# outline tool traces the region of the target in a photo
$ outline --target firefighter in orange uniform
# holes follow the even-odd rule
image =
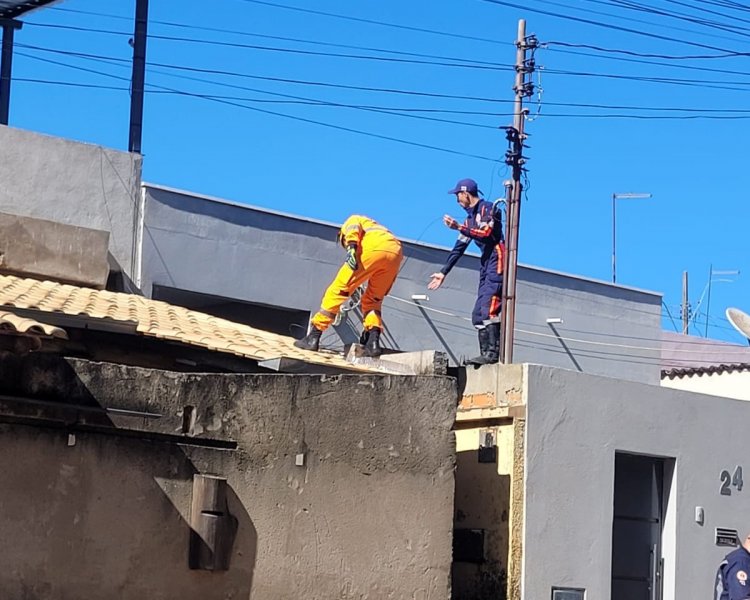
[[[366,216],[352,215],[343,223],[336,240],[346,249],[347,257],[345,262],[323,296],[320,309],[312,318],[310,330],[306,337],[293,343],[299,348],[318,351],[321,334],[333,323],[342,305],[358,287],[367,282],[367,288],[361,300],[361,306],[364,317],[364,330],[361,341],[365,347],[365,355],[374,357],[381,355],[380,337],[383,327],[381,312],[383,299],[389,292],[398,274],[403,255],[401,245],[394,235],[383,226]]]

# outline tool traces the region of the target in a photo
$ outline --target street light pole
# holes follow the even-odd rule
[[[644,199],[651,198],[653,194],[647,193],[613,193],[612,196],[612,282],[616,284],[616,200],[621,199]]]

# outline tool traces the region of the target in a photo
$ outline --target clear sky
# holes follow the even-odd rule
[[[456,236],[439,221],[445,211],[461,216],[454,199],[446,194],[458,178],[475,177],[490,200],[500,196],[507,172],[502,159],[507,146],[501,126],[511,124],[514,46],[518,18],[548,47],[537,52],[543,95],[530,106],[536,118],[527,124],[530,186],[521,208],[520,262],[603,280],[611,280],[612,193],[651,193],[652,199],[617,200],[617,283],[659,291],[678,327],[683,270],[690,273],[689,299],[695,308],[703,295],[691,332],[722,339],[741,341],[723,317],[725,307],[736,306],[750,312],[750,267],[747,255],[748,148],[750,69],[747,56],[726,56],[750,51],[750,9],[729,0],[380,0],[214,0],[151,0],[143,144],[145,181],[336,222],[355,212],[375,217],[401,237],[450,246]],[[17,36],[10,125],[127,150],[133,0],[70,0],[27,16]],[[705,293],[711,271],[740,271],[739,275],[714,275],[709,308]],[[665,309],[664,328],[674,329]]]

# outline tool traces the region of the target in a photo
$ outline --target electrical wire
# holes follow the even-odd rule
[[[590,3],[601,4],[609,6],[615,6],[622,9],[636,11],[658,16],[665,17],[687,22],[701,26],[704,26],[734,34],[739,35],[747,36],[747,34],[737,30],[743,28],[733,28],[717,22],[707,21],[706,19],[689,16],[687,15],[643,5],[636,2],[626,1],[619,1],[611,2],[607,0],[583,0]]]
[[[180,76],[172,73],[149,69],[149,71],[222,87],[228,87],[288,98],[288,101],[275,101],[253,98],[204,93],[199,95],[207,99],[251,102],[258,103],[294,104],[346,108],[462,126],[496,130],[497,126],[424,116],[410,113],[426,112],[499,117],[510,117],[511,113],[441,109],[390,107],[362,104],[352,104],[322,100],[235,85],[198,78]],[[667,107],[649,107],[605,105],[582,103],[547,102],[548,106],[580,107],[602,109],[618,109],[622,110],[686,112],[695,114],[677,115],[618,114],[614,113],[602,114],[580,113],[546,113],[547,117],[578,119],[619,119],[642,120],[745,120],[750,118],[750,111],[739,109],[710,109]],[[22,44],[18,44],[19,47],[83,58],[126,64],[128,60],[76,52],[57,50]],[[161,63],[148,63],[152,65],[172,69],[203,72],[212,70],[197,69]],[[184,95],[186,90],[174,90],[167,93]],[[148,93],[159,93],[156,89]],[[240,73],[232,73],[238,76],[245,75]],[[77,87],[85,87],[82,83]]]
[[[499,65],[494,62],[401,51],[378,48],[331,43],[314,40],[276,36],[245,32],[244,35],[278,40],[317,45],[338,47],[416,57],[454,61],[465,66],[473,65],[500,68],[505,67],[512,69],[512,65]],[[720,58],[750,55],[750,53],[735,53],[716,55],[669,55],[642,53],[631,51],[605,48],[588,44],[577,44],[558,41],[544,42],[544,47],[555,46],[592,49],[600,52],[619,53],[634,56],[680,60],[707,58]],[[149,34],[149,38],[192,43],[200,43],[243,48],[267,48],[248,44],[241,44],[194,38],[190,38]],[[681,65],[647,61],[631,61],[630,62],[691,70],[750,76],[750,72],[745,72],[733,70],[698,67],[690,65]],[[52,24],[28,23],[29,26],[48,27],[81,31],[121,35],[130,35],[124,32],[83,27]],[[603,57],[595,54],[571,52],[566,53],[603,58],[616,59],[613,57]],[[350,55],[329,54],[332,56],[354,58]],[[371,57],[374,61],[378,57]],[[442,62],[437,64],[445,66]]]
[[[498,162],[498,159],[488,157],[423,143],[357,129],[349,127],[316,120],[241,104],[235,101],[213,98],[209,95],[194,93],[158,85],[151,84],[154,88],[170,91],[179,95],[207,100],[261,113],[325,127],[378,139],[395,142],[416,147],[448,153],[491,162]],[[58,65],[129,81],[127,78],[112,75],[56,61],[22,53],[17,53],[29,58]]]
[[[514,330],[515,332],[538,337],[560,340],[598,347],[618,348],[628,350],[639,350],[655,352],[662,352],[662,346],[647,346],[597,341],[558,335],[551,333],[543,333],[521,328],[516,326]],[[738,355],[750,359],[750,348],[739,347],[719,350],[695,350],[680,348],[670,348],[670,352],[682,354],[717,355],[726,356]],[[470,322],[470,318],[461,316],[451,312],[426,306],[407,299],[401,298],[390,294],[386,297],[401,303],[410,304],[426,311]]]
[[[750,23],[750,19],[744,19],[738,16],[711,10],[704,7],[691,5],[691,4],[677,0],[664,0],[667,2],[673,4],[682,6],[717,16],[719,16],[730,19],[734,21],[738,21],[748,23]]]
[[[405,118],[409,118],[454,125],[487,129],[496,131],[498,126],[425,116],[411,113],[418,111],[410,110],[404,111],[395,107],[383,107],[363,105],[358,105],[326,101],[305,97],[264,90],[246,88],[250,91],[286,98],[291,100],[281,101],[273,101],[253,98],[230,96],[224,96],[213,94],[203,94],[206,98],[213,99],[233,100],[251,102],[268,103],[272,102],[279,103],[293,103],[320,106],[346,108],[390,115]],[[66,54],[89,59],[94,57],[78,53],[62,52]],[[172,77],[182,77],[174,74],[154,71]],[[166,93],[181,93],[185,90],[169,91]],[[493,116],[512,116],[510,115],[501,115],[488,113]],[[113,60],[108,58],[103,60]],[[116,59],[123,61],[125,59]]]
[[[657,8],[632,1],[622,2],[618,0],[617,4],[624,8],[668,17],[689,22],[720,31],[724,31],[745,37],[748,37],[749,28],[738,24],[740,22],[749,22],[740,18],[729,17],[730,22],[721,21],[698,14],[684,12],[677,9],[668,10],[664,8]]]
[[[414,96],[463,100],[496,103],[511,103],[515,101],[501,99],[453,94],[434,93],[410,90],[341,84],[309,80],[304,80],[266,76],[262,76],[226,70],[191,67],[182,65],[168,64],[149,61],[147,64],[160,67],[208,74],[221,75],[242,78],[314,86],[327,87],[360,91],[369,91]],[[104,56],[97,54],[90,54],[26,44],[16,43],[17,47],[49,52],[71,56],[94,58],[130,64],[130,59]]]
[[[732,69],[727,69],[697,66],[677,62],[671,63],[667,63],[644,59],[630,58],[619,56],[609,56],[586,52],[566,49],[553,48],[546,48],[553,52],[558,52],[568,54],[588,57],[598,59],[649,65],[690,71],[737,75],[745,77],[750,77],[750,72],[746,71],[739,71]]]
[[[239,0],[248,3],[263,5],[310,14],[314,14],[338,19],[375,25],[415,32],[424,33],[460,39],[461,40],[471,40],[495,44],[502,43],[497,40],[483,38],[475,36],[416,27],[379,21],[351,16],[325,12],[311,9],[285,5],[263,0]]]
[[[512,65],[499,65],[495,62],[420,53],[400,51],[390,49],[326,42],[281,36],[244,32],[246,36],[308,44],[382,53],[455,62],[459,64],[453,66],[467,66],[471,65],[497,68],[502,66],[512,69]],[[247,49],[273,50],[306,53],[310,52],[301,50],[272,48],[250,44],[205,39],[163,35],[150,33],[146,36],[151,39],[189,43],[203,44],[224,47]],[[40,23],[28,23],[27,25],[33,27],[51,28],[113,35],[128,36],[133,34],[125,32],[69,25]],[[388,60],[381,57],[355,56],[331,53],[319,53],[324,56],[378,60]],[[443,62],[435,63],[417,61],[417,64],[437,64],[441,66],[452,66]],[[398,61],[391,59],[397,62],[411,62],[409,61]]]
[[[194,67],[149,61],[149,65],[172,70],[192,72],[210,75],[221,75],[239,78],[328,87],[428,97],[470,100],[485,102],[509,104],[512,100],[444,94],[363,86],[353,86],[321,82],[261,76],[234,71]],[[714,80],[640,77],[610,74],[545,69],[548,73],[564,75],[621,79],[667,84],[707,87],[720,83]],[[548,106],[558,106],[607,109],[614,110],[650,110],[659,111],[706,112],[743,114],[747,112],[740,109],[722,109],[708,108],[704,109],[671,107],[651,107],[593,104],[589,103],[567,103],[545,102]],[[129,63],[128,59],[44,47],[26,44],[17,44],[18,47],[57,54],[125,63]],[[746,82],[729,82],[735,85],[744,85],[743,89],[724,86],[713,86],[747,92],[750,87],[750,81]],[[628,118],[621,115],[609,115],[605,118]],[[582,115],[558,115],[557,116],[582,118]],[[228,85],[218,82],[209,82],[218,85]]]
[[[513,69],[512,65],[500,65],[494,62],[401,51],[378,48],[329,43],[320,41],[250,33],[245,35],[309,44],[339,47],[416,57],[435,59],[440,61],[417,61],[357,55],[350,55],[330,53],[313,53],[301,50],[253,45],[202,39],[149,34],[149,38],[192,43],[199,43],[242,48],[308,54],[364,60],[378,60],[401,63],[468,68],[476,68],[494,70]],[[750,55],[750,53],[733,53],[718,55],[669,55],[642,53],[624,50],[609,49],[587,44],[576,44],[559,41],[552,41],[544,43],[544,47],[555,46],[593,49],[601,52],[618,53],[634,56],[680,60],[704,58],[720,58]],[[719,69],[645,61],[629,60],[631,62],[691,70],[750,76],[749,72],[724,69]],[[129,35],[128,33],[92,28],[52,24],[29,23],[28,26],[49,27],[106,34]],[[595,54],[568,52],[566,53],[605,58]],[[454,61],[449,64],[444,61]]]
[[[562,14],[535,8],[503,0],[479,0],[479,1],[513,8],[562,19],[595,26],[654,39],[658,39],[662,40],[726,53],[735,51],[729,49],[692,41],[685,39],[674,38],[640,30],[620,26],[571,15]]]
[[[566,47],[591,49],[600,52],[621,54],[631,56],[647,58],[657,58],[671,60],[691,60],[714,59],[721,59],[725,58],[750,56],[750,52],[726,52],[721,54],[685,55],[681,55],[640,52],[629,50],[614,48],[609,48],[590,44],[576,43],[570,43],[557,40],[543,42],[546,46],[556,45]]]
[[[595,10],[590,8],[570,5],[550,0],[533,0],[542,4],[555,6],[563,8],[567,10],[576,10],[585,13],[587,16],[593,14],[613,18],[618,20],[648,25],[659,28],[708,37],[727,40],[741,43],[742,40],[722,35],[708,33],[703,31],[685,28],[672,25],[668,25],[662,22],[655,22],[617,14]],[[627,7],[619,3],[608,2],[605,0],[583,0],[583,1],[622,9]],[[733,33],[740,35],[733,30],[729,30],[728,33]],[[693,24],[703,25],[703,22]]]

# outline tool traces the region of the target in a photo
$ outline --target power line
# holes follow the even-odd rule
[[[244,35],[282,41],[334,47],[391,54],[421,58],[434,59],[444,62],[436,62],[390,59],[381,57],[328,53],[319,53],[298,49],[269,47],[256,45],[189,37],[171,36],[150,33],[147,38],[154,39],[228,47],[318,55],[332,57],[365,59],[370,60],[381,60],[389,62],[403,62],[443,66],[484,67],[496,70],[503,68],[513,68],[509,65],[499,65],[494,62],[402,51],[373,47],[361,46],[326,42],[280,36],[251,33],[245,32]],[[85,27],[55,24],[37,23],[28,23],[28,26],[88,32],[95,33],[126,36],[132,34],[125,32]],[[452,61],[458,64],[447,63],[443,61]]]
[[[218,98],[214,98],[208,95],[189,92],[154,84],[149,84],[153,87],[173,92],[180,95],[203,99],[261,113],[307,123],[374,138],[442,152],[492,162],[498,162],[500,160],[484,156],[436,146],[432,145],[375,133],[298,116],[269,110],[237,103],[237,102]],[[118,79],[129,81],[129,79],[53,60],[22,53],[17,53],[23,56],[37,60]]]
[[[13,82],[32,83],[54,85],[91,89],[101,89],[117,91],[129,91],[130,87],[120,86],[109,86],[101,84],[97,84],[56,80],[49,80],[34,78],[13,77]]]
[[[619,20],[644,24],[664,29],[683,32],[687,33],[737,42],[742,41],[729,37],[675,26],[616,14],[594,10],[589,8],[574,6],[557,2],[550,0],[535,0],[536,2],[548,5],[556,6],[568,9],[578,10],[587,14],[594,14],[613,18]],[[618,8],[624,8],[620,3],[614,3],[603,0],[584,0],[584,1],[597,4],[602,4],[606,6],[614,6]],[[731,30],[730,33],[736,33]]]
[[[599,46],[587,44],[569,43],[561,41],[547,41],[545,45],[555,45],[574,48],[585,48],[595,50],[599,52],[614,53],[646,58],[655,58],[675,60],[719,59],[724,58],[744,56],[750,56],[750,52],[726,52],[721,54],[701,55],[674,55],[638,52],[630,50],[607,48]]]
[[[376,60],[382,60],[388,62],[400,62],[471,68],[486,68],[492,70],[511,68],[511,65],[499,65],[493,62],[385,49],[381,48],[332,43],[306,39],[241,32],[232,32],[249,36],[322,46],[328,46],[432,59],[439,59],[439,62],[402,60],[329,53],[319,53],[324,56]],[[600,52],[617,53],[634,56],[671,59],[672,60],[707,59],[723,58],[750,55],[750,53],[739,52],[716,55],[669,55],[642,53],[626,50],[604,48],[587,44],[576,44],[559,41],[545,42],[545,46],[556,46],[593,49]],[[724,69],[717,69],[687,65],[671,65],[666,63],[610,57],[572,51],[558,50],[566,53],[659,66],[717,73],[750,76],[749,72]],[[189,43],[195,43],[249,49],[272,50],[269,47],[220,41],[153,34],[149,34],[149,38]],[[130,35],[124,32],[76,26],[30,23],[30,26],[48,27],[105,34]],[[276,48],[277,51],[296,53],[308,53],[301,50]],[[440,62],[453,60],[456,64]]]
[[[403,60],[369,56],[319,53],[324,56],[357,59],[380,60],[388,62],[400,62],[469,68],[485,68],[491,70],[500,70],[513,68],[509,65],[499,65],[493,62],[402,51],[371,47],[340,44],[280,36],[274,36],[244,32],[244,35],[264,38],[323,46],[329,46],[353,49],[440,60],[436,62]],[[704,55],[682,56],[641,53],[627,50],[611,49],[585,44],[576,44],[559,41],[546,42],[544,46],[556,46],[593,49],[600,52],[619,53],[633,56],[652,57],[679,60],[706,58],[720,58],[750,55],[750,53],[733,53],[718,55]],[[199,43],[221,46],[249,49],[272,50],[283,52],[311,54],[307,51],[285,48],[274,49],[264,46],[202,39],[150,34],[150,38],[189,43]],[[750,76],[749,72],[701,67],[689,65],[672,65],[665,63],[602,56],[565,50],[557,50],[565,53],[630,62],[690,70]],[[129,35],[124,32],[75,26],[30,23],[29,26],[49,27],[106,34]],[[456,63],[447,63],[443,61],[453,61]]]
[[[546,105],[573,108],[587,108],[607,110],[620,110],[693,113],[697,116],[660,117],[653,115],[632,115],[612,114],[596,115],[568,113],[550,113],[545,116],[569,118],[603,118],[680,119],[711,118],[707,115],[728,115],[724,119],[732,115],[747,115],[750,110],[732,109],[632,106],[584,103],[547,102]],[[467,100],[468,99],[496,103],[510,103],[510,100],[476,97],[470,97],[405,90],[359,86],[351,86],[327,83],[258,76],[230,71],[179,66],[166,63],[149,62],[149,66],[183,71],[236,76],[234,77],[276,81],[306,85],[321,85],[330,87],[410,95]],[[375,106],[347,104],[284,94],[240,86],[199,78],[188,79],[213,85],[286,97],[321,105],[354,108],[408,112],[438,112],[454,114],[492,116],[507,116],[506,113],[441,109],[415,109],[392,107],[384,108]],[[21,47],[71,56],[102,61],[111,61],[124,64],[130,62],[126,59],[55,49],[23,44],[17,44]],[[570,72],[577,75],[608,76],[605,74],[593,74]],[[699,80],[684,80],[697,84]],[[228,99],[238,99],[235,97],[222,97]],[[456,124],[467,124],[462,122],[452,122]]]
[[[497,130],[496,126],[443,119],[424,117],[408,114],[418,112],[445,113],[467,115],[480,115],[498,117],[510,117],[511,113],[499,113],[475,111],[455,111],[442,109],[409,108],[337,103],[311,99],[307,100],[302,99],[276,100],[204,93],[199,96],[208,99],[230,100],[264,104],[308,105],[313,106],[334,107],[363,110],[396,116],[409,117],[455,125]],[[601,115],[591,114],[550,113],[544,115],[551,118],[584,118],[654,120],[745,120],[750,119],[750,113],[742,115],[724,115],[656,116],[620,114],[605,114]],[[115,91],[128,91],[129,87],[108,86],[97,84],[28,78],[16,78],[15,81],[21,82],[64,86],[93,89],[103,89]],[[146,94],[168,94],[183,95],[192,93],[182,90],[146,90]],[[260,93],[269,94],[273,93],[263,90],[256,90]]]
[[[604,73],[585,72],[554,69],[545,69],[546,74],[558,74],[581,77],[590,77],[643,82],[683,86],[730,90],[733,91],[748,91],[745,87],[733,87],[736,86],[750,86],[750,81],[745,82],[737,81],[724,82],[713,80],[690,79],[659,77],[638,76]]]
[[[290,6],[262,0],[240,0],[244,2],[269,6],[277,8],[339,19],[344,20],[388,27],[402,30],[411,31],[455,38],[463,40],[471,39],[472,40],[495,44],[502,43],[496,40],[461,34],[397,24],[333,13],[298,7]]]
[[[674,38],[640,30],[629,28],[585,18],[562,14],[535,8],[502,0],[480,0],[480,1],[497,5],[519,9],[566,20],[582,23],[650,38],[688,45],[721,52],[733,52],[735,51],[724,48],[700,43],[684,39]]]
[[[557,74],[581,77],[591,77],[633,81],[661,84],[695,87],[710,87],[716,89],[722,89],[734,91],[748,91],[745,86],[750,86],[750,81],[731,81],[725,82],[714,80],[640,76],[606,73],[600,73],[552,69],[544,69],[549,74]],[[241,78],[259,79],[263,77],[233,71],[229,71],[211,68],[202,68],[162,63],[148,62],[152,65],[177,70],[217,75],[222,75]],[[125,59],[104,56],[24,44],[16,44],[20,47],[74,56],[104,59],[108,60],[125,61]],[[738,88],[733,86],[744,86]]]
[[[591,340],[583,338],[558,335],[553,333],[545,333],[514,327],[515,331],[533,336],[600,347],[617,348],[628,350],[640,350],[661,353],[664,345],[654,346],[648,346]],[[710,355],[716,355],[727,356],[735,354],[750,359],[750,349],[740,346],[725,348],[726,343],[718,342],[691,342],[704,348],[702,349],[669,348],[671,353],[691,355],[695,354],[703,356]],[[387,298],[416,306],[426,311],[466,321],[471,321],[471,319],[446,310],[438,309],[403,298],[389,294]],[[661,338],[640,338],[647,341],[662,342]],[[715,346],[721,348],[717,350],[706,350],[704,346]]]
[[[593,58],[618,61],[656,66],[662,66],[673,69],[679,69],[700,72],[705,72],[746,76],[750,76],[750,72],[716,68],[695,66],[678,63],[668,63],[635,58],[630,58],[619,56],[605,56],[597,54],[572,50],[566,50],[554,48],[548,48],[550,51],[583,56]]]
[[[264,90],[245,88],[251,91],[285,98],[310,105],[347,108],[391,115],[406,118],[410,118],[448,124],[489,129],[495,131],[499,128],[496,126],[424,116],[410,113],[419,111],[402,111],[397,108],[389,108],[361,105],[357,105],[328,101]],[[265,102],[257,99],[222,96],[212,94],[203,94],[209,99],[239,100],[253,102]],[[62,50],[61,53],[82,58],[104,61],[111,61],[111,58],[101,58],[80,53],[68,53]],[[174,77],[179,77],[178,75],[154,71]],[[219,86],[220,82],[206,82]],[[114,59],[125,63],[125,59]],[[508,115],[491,115],[495,116],[510,116]],[[205,80],[198,80],[205,83]]]
[[[672,4],[680,5],[686,7],[709,14],[720,16],[734,20],[743,22],[750,23],[750,19],[744,19],[735,15],[731,15],[724,13],[707,9],[704,7],[691,5],[691,4],[677,0],[664,0]]]
[[[731,10],[740,11],[750,12],[750,7],[739,3],[730,1],[728,0],[724,1],[720,0],[701,0],[702,3],[720,7],[723,8],[727,8]]]
[[[671,18],[678,20],[689,22],[694,24],[724,31],[738,35],[747,36],[747,34],[717,22],[708,21],[705,19],[665,10],[646,6],[633,1],[618,1],[612,2],[608,0],[584,0],[587,2],[612,6],[627,10],[631,10]]]

